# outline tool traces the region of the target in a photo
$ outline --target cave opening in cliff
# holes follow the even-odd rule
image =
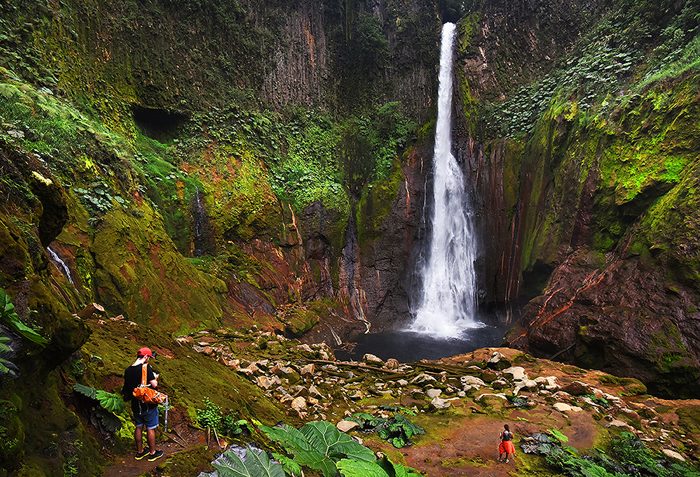
[[[170,141],[176,137],[187,119],[187,115],[181,112],[158,108],[154,108],[137,105],[132,105],[132,112],[134,121],[143,134],[147,136],[162,142]]]

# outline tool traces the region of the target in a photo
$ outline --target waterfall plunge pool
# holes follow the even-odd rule
[[[484,326],[467,330],[458,338],[436,338],[419,332],[400,330],[390,330],[366,334],[358,336],[350,345],[352,349],[336,349],[336,356],[340,359],[349,359],[360,360],[365,353],[373,354],[383,359],[395,358],[402,362],[413,362],[423,359],[436,359],[466,353],[482,347],[497,347],[502,345],[504,336],[517,320],[518,314],[516,310],[499,310],[490,312],[480,312],[476,320]]]

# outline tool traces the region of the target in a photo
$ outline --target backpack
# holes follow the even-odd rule
[[[133,392],[133,396],[138,400],[144,403],[151,404],[161,404],[166,402],[169,397],[165,394],[160,392],[155,389],[149,387],[147,380],[147,365],[145,362],[142,366],[142,382]]]

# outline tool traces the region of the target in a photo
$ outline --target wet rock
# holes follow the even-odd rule
[[[296,372],[290,367],[278,364],[277,364],[270,368],[270,372],[278,376],[282,377],[286,377],[291,374]]]
[[[605,427],[609,428],[612,427],[624,429],[631,431],[634,431],[634,428],[628,424],[623,421],[616,419],[612,419]]]
[[[486,393],[479,395],[476,399],[476,401],[480,401],[491,398],[495,398],[507,401],[507,398],[505,394],[501,393]]]
[[[579,381],[575,381],[561,388],[561,390],[575,396],[579,396],[588,394],[592,394],[592,390],[591,386],[586,383]]]
[[[437,410],[445,409],[450,408],[451,404],[448,400],[442,399],[439,397],[434,397],[431,401],[430,406],[431,404],[431,407]]]
[[[499,377],[498,373],[490,369],[485,369],[479,375],[482,380],[486,383],[491,383],[497,380]]]
[[[309,394],[314,397],[319,398],[324,398],[323,394],[321,393],[320,392],[315,385],[311,385],[308,389]]]
[[[512,380],[517,381],[523,381],[527,379],[527,376],[523,367],[516,366],[507,368],[502,371],[504,375],[510,375]]]
[[[384,365],[385,368],[391,370],[398,370],[400,365],[399,361],[393,358],[389,358]]]
[[[340,420],[336,425],[337,429],[341,431],[342,432],[348,432],[360,425],[357,422],[345,420]]]
[[[290,402],[294,400],[294,397],[291,395],[287,393],[288,394],[283,394],[279,399],[280,402],[284,404]]]
[[[367,353],[363,356],[362,361],[369,364],[374,364],[381,365],[385,362],[383,360],[375,355]]]
[[[236,359],[225,359],[224,361],[223,359],[223,364],[228,367],[232,368],[235,370],[239,370],[240,368],[240,360]]]
[[[684,462],[687,460],[679,453],[673,450],[669,449],[662,449],[662,451],[661,451],[666,457]]]
[[[499,370],[503,370],[511,367],[511,363],[501,352],[496,351],[492,355],[488,362],[487,361],[487,366],[492,369]]]
[[[256,379],[256,384],[260,387],[264,389],[269,389],[272,385],[273,384],[271,380],[267,376],[261,375],[263,376],[258,376]]]
[[[255,363],[251,363],[246,367],[238,369],[238,372],[245,375],[250,376],[260,373],[260,370]]]
[[[436,382],[436,379],[432,376],[429,375],[425,373],[421,373],[414,378],[410,381],[413,384],[423,384],[432,382]]]
[[[296,385],[291,387],[290,386],[289,392],[294,396],[308,396],[309,394],[309,390],[305,387],[300,385]]]
[[[426,394],[430,399],[438,397],[442,394],[442,391],[438,389],[431,388],[426,391]]]
[[[549,391],[555,391],[559,389],[559,385],[557,383],[557,378],[554,376],[548,376],[546,377],[538,377],[534,380],[538,385]]]
[[[552,406],[552,407],[556,410],[563,413],[572,412],[581,412],[582,408],[564,403],[560,402],[556,403]]]
[[[297,346],[294,348],[304,353],[309,354],[314,354],[314,350],[307,344],[302,344]]]
[[[316,370],[315,365],[314,363],[311,363],[304,366],[300,369],[300,374],[303,376],[312,376],[314,375]]]
[[[472,376],[461,376],[460,381],[463,385],[468,386],[477,387],[475,388],[486,386],[486,384],[482,379]]]
[[[349,398],[355,400],[359,400],[365,398],[364,393],[361,392],[363,391],[358,390],[349,396]]]
[[[182,346],[191,345],[195,342],[192,336],[187,335],[187,336],[176,337],[176,341],[177,343]]]
[[[306,409],[307,407],[307,402],[305,398],[303,397],[297,397],[292,400],[291,404],[291,408],[298,412],[300,412]]]

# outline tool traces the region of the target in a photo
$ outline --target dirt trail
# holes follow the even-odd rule
[[[146,459],[139,461],[134,458],[134,453],[116,456],[112,463],[104,469],[103,477],[136,477],[153,472],[157,467],[165,462],[169,458],[176,454],[192,449],[205,444],[204,436],[201,432],[190,429],[185,429],[176,433],[171,432],[170,434],[176,436],[177,441],[172,437],[165,437],[159,434],[157,448],[164,451],[164,456],[152,463]]]
[[[441,439],[423,444],[418,440],[416,445],[401,450],[408,465],[420,470],[427,477],[504,477],[509,476],[518,469],[521,452],[519,445],[521,436],[552,428],[563,430],[569,438],[568,445],[580,449],[587,449],[593,446],[596,432],[592,417],[586,413],[582,413],[567,417],[543,408],[542,410],[514,411],[505,419],[485,416],[471,417],[452,420],[448,425],[452,428]],[[509,423],[516,436],[516,460],[507,464],[497,462],[498,437],[505,423]]]

